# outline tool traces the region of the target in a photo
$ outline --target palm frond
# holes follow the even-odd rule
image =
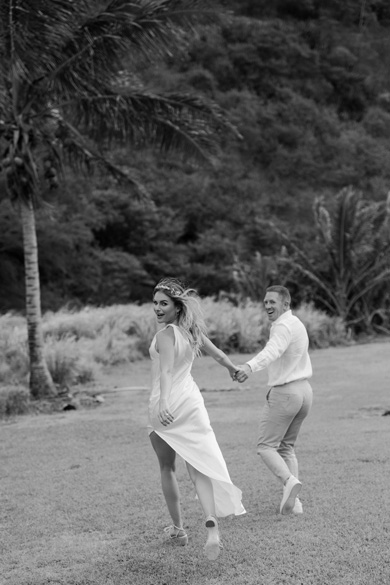
[[[105,169],[114,178],[120,183],[124,184],[131,188],[136,195],[142,199],[147,199],[150,195],[144,186],[129,168],[124,169],[114,164],[105,156],[99,153],[91,144],[87,144],[85,138],[72,125],[65,121],[61,121],[58,128],[57,136],[61,144],[65,160],[72,167],[87,173],[93,173],[96,168]]]
[[[64,107],[64,117],[73,116],[74,124],[94,140],[109,142],[113,140],[136,144],[139,148],[146,143],[153,144],[164,151],[183,149],[183,152],[200,160],[209,160],[217,153],[217,142],[216,137],[221,130],[227,129],[238,134],[236,130],[223,113],[216,105],[195,96],[179,93],[158,95],[144,90],[125,94],[110,93],[93,97],[82,97],[75,102]]]
[[[284,243],[287,249],[292,251],[296,260],[302,267],[311,271],[315,271],[313,265],[310,259],[304,251],[282,230],[274,223],[270,220],[269,225],[272,229],[279,237]]]
[[[87,16],[89,3],[87,0],[76,1],[72,0],[34,0],[33,8],[30,0],[19,0],[18,2],[12,1],[2,2],[0,6],[0,44],[2,56],[2,67],[14,68],[14,73],[18,78],[22,78],[31,82],[38,77],[44,75],[54,67],[53,57],[62,46],[72,38],[73,31],[79,24],[81,20]]]
[[[349,187],[344,189],[338,194],[331,219],[322,200],[314,205],[314,213],[316,224],[322,236],[330,261],[330,267],[335,278],[349,284],[349,288],[353,287],[357,275],[365,271],[377,258],[382,245],[378,245],[378,239],[383,221],[383,205],[364,201],[361,194]],[[327,213],[329,220],[325,226],[321,213]]]
[[[313,210],[316,223],[318,227],[323,238],[325,244],[327,248],[331,247],[332,243],[332,223],[330,215],[324,204],[323,198],[321,197],[316,198],[313,206]]]
[[[360,290],[368,282],[372,282],[374,278],[376,278],[377,274],[387,269],[390,264],[390,250],[388,253],[378,260],[378,257],[373,257],[370,263],[365,264],[357,273],[353,275],[352,289]]]
[[[136,57],[151,61],[168,56],[172,56],[172,52],[183,44],[183,31],[188,29],[201,20],[216,21],[219,11],[212,10],[204,0],[112,0],[107,7],[81,21],[80,25],[73,28],[72,33],[62,46],[58,44],[51,52],[58,63],[57,67],[51,66],[49,80],[61,86],[61,92],[71,95],[83,79],[96,75],[104,83],[117,80],[118,72],[125,67],[124,63]]]
[[[325,305],[332,314],[338,313],[339,305],[337,297],[333,292],[330,286],[329,286],[317,275],[312,271],[306,268],[299,263],[295,261],[291,258],[279,258],[278,261],[294,268],[313,282],[325,293],[326,297],[321,297],[317,294],[317,298],[320,298],[322,303]]]
[[[170,47],[179,44],[181,33],[203,18],[209,19],[216,15],[204,0],[112,0],[95,4],[90,0],[35,0],[34,9],[28,0],[0,1],[0,54],[5,57],[0,66],[0,120],[10,127],[29,128],[28,140],[35,157],[25,161],[25,169],[40,169],[35,184],[32,174],[28,182],[31,193],[38,191],[38,182],[54,187],[57,180],[53,174],[61,170],[61,157],[64,152],[69,161],[86,169],[90,166],[101,165],[118,179],[125,180],[141,194],[143,189],[131,172],[115,167],[103,153],[113,140],[141,147],[150,143],[165,152],[175,150],[199,160],[213,162],[219,139],[225,129],[239,134],[217,106],[197,97],[175,93],[160,95],[145,91],[141,85],[136,89],[118,84],[118,70],[131,52],[155,58],[170,51]],[[100,150],[91,146],[91,139],[100,144]]]
[[[357,291],[350,299],[348,306],[348,312],[352,309],[360,298],[361,298],[380,284],[390,280],[390,268],[387,268],[381,272],[374,277]]]
[[[9,113],[12,108],[12,103],[11,94],[5,88],[1,83],[1,78],[0,81],[0,123],[4,125],[9,117]]]
[[[358,203],[358,196],[352,188],[348,187],[340,192],[337,199],[337,204],[333,220],[334,229],[333,230],[333,244],[332,253],[337,271],[341,275],[343,275],[348,265],[348,257],[350,253],[351,243],[351,228],[353,225],[356,214]]]
[[[85,36],[99,43],[99,47],[102,52],[113,50],[117,54],[119,46],[116,44],[119,40],[125,48],[149,58],[156,59],[156,54],[163,56],[169,56],[178,39],[178,35],[172,35],[173,29],[178,33],[184,29],[189,29],[201,21],[215,21],[218,17],[218,10],[211,8],[211,4],[205,0],[112,0],[105,9],[84,23],[80,31],[80,39]]]

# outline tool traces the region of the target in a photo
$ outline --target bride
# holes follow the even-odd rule
[[[175,459],[177,454],[183,458],[204,513],[207,536],[205,554],[209,560],[216,560],[222,548],[217,518],[246,513],[241,501],[242,493],[232,482],[224,459],[211,426],[201,393],[191,374],[193,359],[202,352],[206,353],[227,369],[233,378],[237,368],[226,355],[207,338],[206,329],[198,296],[193,289],[188,289],[177,279],[167,278],[160,281],[154,289],[153,298],[154,309],[160,329],[154,337],[149,350],[152,361],[152,390],[149,403],[149,420],[148,429],[151,442],[159,461],[162,489],[173,524],[164,530],[173,542],[183,545],[188,544],[188,536],[183,527],[179,489],[175,473]]]

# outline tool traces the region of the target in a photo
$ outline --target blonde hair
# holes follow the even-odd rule
[[[153,298],[156,292],[160,291],[170,297],[178,310],[178,325],[187,339],[189,340],[196,356],[200,355],[202,346],[204,343],[204,336],[207,335],[207,328],[204,319],[203,309],[202,309],[199,296],[195,289],[186,287],[182,282],[174,278],[163,278],[155,287],[153,293]]]

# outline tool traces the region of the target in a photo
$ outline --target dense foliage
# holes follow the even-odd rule
[[[109,304],[148,300],[152,285],[161,275],[177,275],[190,281],[203,295],[236,294],[261,298],[263,288],[269,283],[291,279],[291,274],[280,266],[281,243],[274,224],[320,262],[322,248],[313,207],[318,198],[331,206],[342,189],[349,186],[360,191],[366,202],[384,202],[390,183],[390,8],[386,0],[306,0],[298,3],[291,0],[233,0],[219,2],[228,13],[218,25],[202,26],[183,48],[183,52],[153,67],[139,61],[132,65],[131,83],[138,79],[152,87],[168,91],[194,91],[224,107],[243,138],[230,134],[223,137],[223,149],[217,166],[210,170],[148,150],[113,147],[112,158],[117,165],[133,167],[151,195],[149,202],[133,200],[110,179],[83,179],[69,169],[66,186],[51,195],[51,207],[40,211],[37,218],[43,309],[55,309],[67,303]],[[19,221],[8,201],[0,200],[0,309],[23,309],[23,258]],[[305,292],[307,282],[297,272],[294,290],[296,302],[317,295],[312,281]],[[371,300],[387,311],[386,287]],[[380,325],[389,324],[385,314]]]

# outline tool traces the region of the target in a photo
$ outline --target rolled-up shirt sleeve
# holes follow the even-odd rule
[[[261,370],[269,366],[269,364],[273,362],[281,356],[285,352],[289,345],[291,340],[291,330],[282,323],[275,325],[271,330],[271,335],[269,340],[263,350],[250,360],[247,363],[253,372]]]

